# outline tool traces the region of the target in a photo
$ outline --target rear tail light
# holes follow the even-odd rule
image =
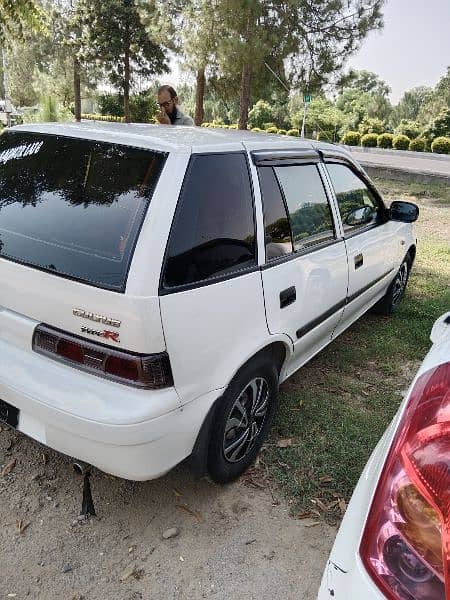
[[[170,363],[167,353],[151,355],[144,355],[119,350],[88,341],[44,325],[39,325],[35,330],[33,338],[33,350],[53,359],[105,378],[135,387],[147,389],[155,389],[173,386],[173,381]]]
[[[366,569],[375,582],[389,600],[450,600],[450,361],[423,374],[416,382],[401,420],[377,487],[360,547],[360,554]]]

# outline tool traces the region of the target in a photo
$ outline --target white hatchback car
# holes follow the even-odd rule
[[[336,539],[321,584],[318,600],[445,600],[450,598],[450,311],[435,322],[431,335],[433,345],[421,366],[398,412],[371,456],[354,492]]]
[[[268,432],[276,407],[278,385],[374,305],[389,314],[401,300],[417,248],[411,224],[419,215],[416,205],[396,201],[388,210],[367,176],[346,152],[334,146],[285,137],[197,128],[88,122],[79,124],[38,124],[14,127],[0,135],[0,419],[44,444],[119,476],[140,481],[158,477],[188,456],[198,472],[206,470],[217,483],[237,477],[252,463]]]

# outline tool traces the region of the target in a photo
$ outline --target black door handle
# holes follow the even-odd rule
[[[280,308],[283,308],[295,302],[296,300],[296,290],[295,286],[292,286],[280,292]]]
[[[354,258],[355,269],[357,269],[363,265],[363,254],[361,253],[357,255]]]

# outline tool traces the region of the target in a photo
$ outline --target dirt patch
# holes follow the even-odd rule
[[[246,598],[271,599],[275,596],[308,600],[316,597],[322,571],[336,531],[322,523],[292,519],[286,505],[268,489],[261,489],[261,483],[253,485],[247,479],[225,487],[219,487],[205,480],[194,481],[183,465],[158,481],[139,483],[121,480],[93,470],[92,485],[98,517],[87,521],[77,520],[81,503],[82,481],[73,474],[69,459],[41,446],[19,433],[4,429],[0,433],[0,471],[7,465],[12,465],[0,480],[0,541],[3,554],[0,570],[0,598],[75,599],[154,600],[211,598],[224,599]],[[175,537],[165,540],[162,535],[170,527],[180,531]]]

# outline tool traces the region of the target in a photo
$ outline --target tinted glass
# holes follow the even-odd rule
[[[0,256],[112,290],[123,291],[132,253],[146,209],[165,160],[163,154],[112,144],[48,135],[11,131],[0,136]]]
[[[168,287],[190,284],[216,276],[224,275],[245,267],[256,264],[255,237],[252,196],[248,170],[244,153],[233,154],[201,155],[192,158],[183,187],[173,225],[168,246],[164,282]]]
[[[282,194],[272,167],[263,167],[258,169],[263,205],[264,215],[266,256],[267,260],[274,259],[293,252],[293,247],[290,226]]]
[[[358,228],[367,226],[378,222],[381,218],[381,212],[379,204],[372,193],[367,187],[365,183],[346,166],[341,164],[327,164],[327,168],[334,188],[345,233],[348,233]]]
[[[283,192],[288,208],[295,251],[312,245],[326,241],[334,237],[332,214],[319,172],[315,165],[301,165],[297,166],[289,166],[275,167],[275,171]]]

